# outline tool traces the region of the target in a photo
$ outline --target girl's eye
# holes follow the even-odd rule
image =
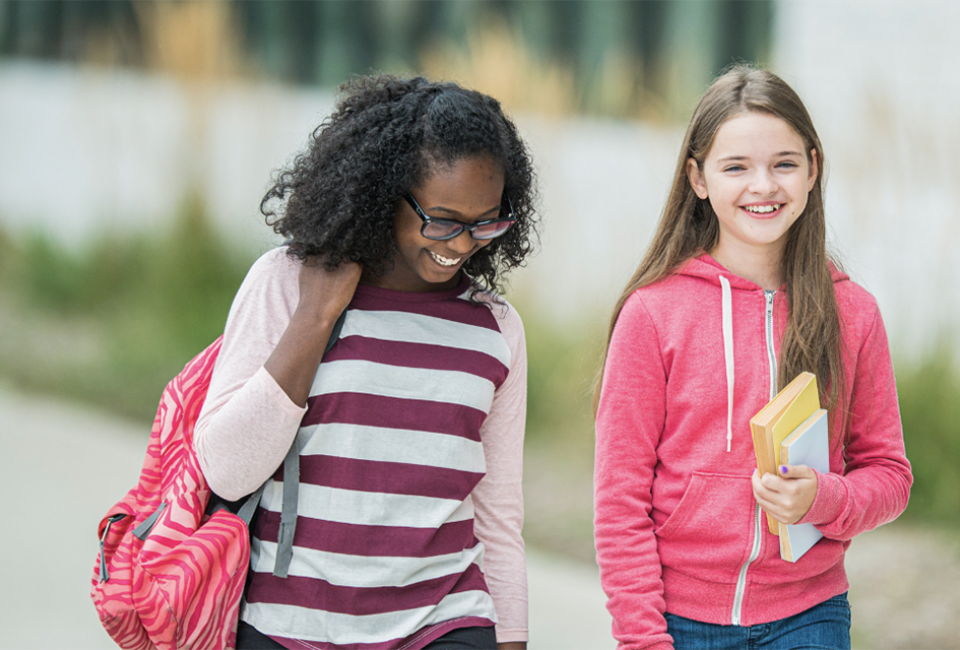
[[[791,169],[799,167],[796,162],[790,161],[782,161],[776,165],[778,168]]]
[[[742,171],[745,169],[743,166],[737,165],[732,165],[723,169],[724,172],[737,172]]]

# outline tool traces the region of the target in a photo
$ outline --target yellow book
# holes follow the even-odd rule
[[[780,463],[780,444],[797,428],[820,408],[818,389],[815,375],[808,372],[802,372],[792,381],[772,400],[751,419],[751,430],[760,474],[771,473],[778,474],[777,468]],[[768,527],[772,534],[779,534],[779,522],[768,514]]]

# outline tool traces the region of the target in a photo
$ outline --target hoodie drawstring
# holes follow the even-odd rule
[[[734,369],[732,317],[732,300],[730,283],[726,277],[719,275],[722,292],[722,329],[727,386],[728,405],[727,424],[727,452],[731,452],[732,436],[732,426],[734,383],[735,374]]]

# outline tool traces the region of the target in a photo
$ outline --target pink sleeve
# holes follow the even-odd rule
[[[508,305],[493,305],[492,308],[512,355],[508,377],[496,392],[491,410],[480,431],[486,462],[486,474],[472,493],[474,507],[476,536],[485,545],[484,572],[498,618],[496,633],[498,643],[528,640],[527,612],[527,584],[524,545],[521,535],[523,520],[522,472],[523,466],[523,444],[526,415],[526,353],[522,323],[516,311]]]
[[[672,648],[672,639],[667,633],[661,567],[653,526],[651,493],[658,446],[666,415],[666,378],[656,328],[636,292],[626,302],[614,328],[605,363],[601,396],[596,420],[595,487],[595,539],[602,586],[608,597],[607,607],[613,617],[613,633],[621,650],[645,648]]]
[[[801,521],[814,524],[828,539],[847,540],[896,518],[906,507],[912,482],[911,468],[905,453],[895,380],[885,330],[880,313],[876,310],[872,323],[858,350],[853,363],[848,366],[848,381],[852,382],[843,474],[818,474],[818,491],[812,507]]]
[[[227,319],[222,347],[216,362],[207,397],[197,423],[195,434],[196,448],[201,468],[212,490],[224,499],[237,500],[254,491],[276,471],[292,444],[305,410],[291,401],[263,366],[282,336],[299,299],[298,263],[287,256],[284,248],[277,248],[262,256],[251,268],[236,296]]]

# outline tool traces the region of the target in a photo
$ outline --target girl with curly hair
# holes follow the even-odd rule
[[[241,610],[238,648],[525,648],[527,608],[521,482],[526,396],[526,362],[522,324],[515,310],[497,294],[506,271],[521,264],[531,249],[536,194],[531,160],[515,128],[495,99],[453,84],[375,75],[345,83],[336,111],[314,131],[308,147],[277,179],[260,206],[270,225],[289,241],[262,256],[252,267],[233,302],[206,402],[196,428],[196,449],[210,488],[224,500],[237,500],[266,484],[252,532],[251,570]],[[291,550],[283,551],[283,461],[295,440],[301,480]],[[341,313],[343,326],[332,348],[324,351]],[[274,569],[285,552],[286,577]]]

